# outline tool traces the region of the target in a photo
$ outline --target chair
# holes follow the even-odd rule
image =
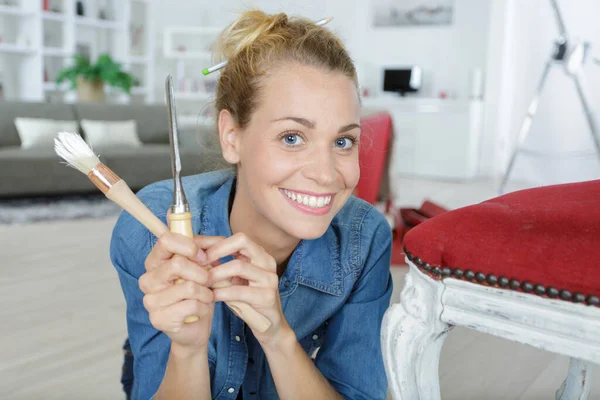
[[[404,239],[404,249],[409,268],[400,302],[389,308],[384,317],[381,336],[384,361],[393,398],[407,400],[440,400],[438,368],[440,353],[445,338],[453,326],[461,326],[571,357],[568,375],[556,394],[557,399],[586,399],[590,389],[590,363],[600,363],[600,208],[600,180],[586,182],[557,185],[514,192],[485,202],[445,213],[424,222],[408,232]]]

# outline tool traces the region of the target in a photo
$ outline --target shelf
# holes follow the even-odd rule
[[[43,19],[46,20],[62,22],[66,21],[66,15],[63,13],[48,11],[43,11],[42,14]]]
[[[69,90],[69,86],[68,83],[64,83],[60,85],[57,85],[56,82],[44,82],[43,87],[44,91],[65,91]]]
[[[211,60],[212,56],[212,53],[208,51],[200,52],[182,52],[171,50],[166,52],[165,57],[167,58],[182,59],[189,59],[187,60],[194,59],[207,60]]]
[[[44,56],[65,57],[71,56],[71,53],[64,50],[65,49],[59,48],[47,47],[43,49],[43,52]]]
[[[147,56],[130,56],[129,58],[129,62],[132,64],[146,64],[150,61],[149,60]]]
[[[31,11],[25,10],[20,7],[16,6],[12,6],[0,5],[0,15],[10,15],[26,17],[27,16],[31,16],[35,14]]]
[[[27,55],[34,54],[36,50],[29,48],[9,43],[0,43],[0,53],[11,53],[16,54]]]
[[[174,95],[175,99],[186,100],[190,100],[207,101],[212,100],[214,97],[214,93],[200,92],[175,92]]]
[[[131,88],[131,94],[134,95],[143,95],[147,94],[148,90],[147,87],[143,86],[137,86],[139,87],[135,87]]]
[[[93,18],[76,16],[75,18],[75,22],[80,25],[94,28],[107,29],[118,29],[121,27],[117,21],[113,21],[97,19]]]

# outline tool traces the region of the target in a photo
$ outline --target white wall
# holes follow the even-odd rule
[[[445,26],[424,26],[389,28],[374,28],[371,23],[373,10],[369,1],[357,1],[356,25],[359,29],[358,44],[354,56],[361,74],[361,83],[377,93],[381,91],[382,83],[382,66],[420,65],[424,73],[423,89],[419,95],[425,97],[438,97],[441,90],[445,91],[459,99],[467,99],[470,87],[469,75],[474,68],[485,68],[487,53],[486,49],[491,0],[455,0],[453,24]]]
[[[496,39],[491,49],[490,64],[502,64],[492,77],[500,87],[495,93],[494,106],[488,114],[485,151],[494,164],[488,166],[493,173],[501,174],[507,164],[510,152],[547,60],[553,49],[553,42],[559,32],[549,0],[495,0],[492,19],[504,20],[504,24],[491,32]],[[543,92],[536,117],[525,145],[527,149],[541,153],[537,155],[522,154],[518,156],[512,178],[540,185],[600,178],[600,166],[585,118],[573,82],[558,65],[551,70]],[[576,2],[559,0],[568,33],[573,38],[580,38],[591,41],[597,47],[590,50],[593,55],[600,56],[600,25],[597,20],[600,15],[600,2],[593,0],[580,0]],[[589,60],[585,68],[589,99],[598,114],[600,111],[600,67]],[[580,156],[574,157],[568,155],[574,153]]]
[[[424,87],[419,96],[437,96],[442,89],[464,100],[469,92],[469,75],[472,68],[485,68],[490,0],[456,0],[453,25],[433,27],[372,28],[372,3],[366,0],[310,0],[283,3],[275,0],[260,0],[252,2],[243,2],[239,0],[222,0],[216,6],[214,1],[158,0],[156,28],[158,34],[168,25],[215,26],[224,27],[237,16],[232,11],[244,9],[245,5],[258,7],[268,12],[284,12],[294,15],[300,15],[317,20],[331,15],[335,19],[327,26],[342,37],[356,63],[362,85],[368,87],[373,94],[380,92],[383,66],[419,64],[424,70]],[[163,69],[158,71],[158,77],[165,75],[165,68],[174,70],[175,64],[158,60],[160,64],[164,64]]]

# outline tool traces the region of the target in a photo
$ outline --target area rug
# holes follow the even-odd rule
[[[52,197],[25,198],[19,199],[0,199],[0,225],[19,225],[37,222],[48,221],[81,219],[88,218],[99,218],[112,216],[116,216],[120,213],[121,208],[109,200],[102,194]]]

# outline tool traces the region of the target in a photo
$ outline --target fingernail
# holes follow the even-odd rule
[[[196,256],[196,260],[199,262],[203,262],[207,260],[206,255],[204,251],[200,249],[197,254]]]

